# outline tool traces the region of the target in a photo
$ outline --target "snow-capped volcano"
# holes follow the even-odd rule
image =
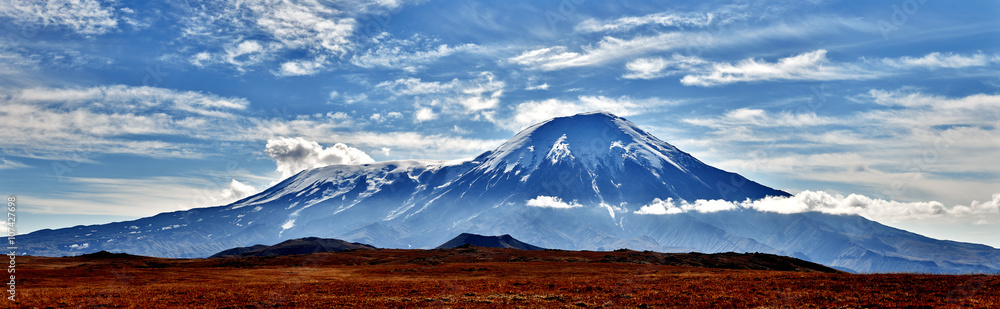
[[[303,171],[262,192],[228,205],[167,213],[132,221],[40,231],[23,236],[23,252],[35,255],[72,255],[103,250],[166,257],[204,257],[225,249],[256,244],[270,244],[301,237],[335,238],[389,248],[431,248],[462,232],[490,235],[506,234],[543,248],[607,250],[622,248],[663,251],[740,252],[763,252],[787,255],[850,271],[1000,272],[1000,250],[981,245],[942,241],[891,228],[858,216],[842,216],[817,213],[781,214],[742,209],[706,213],[686,212],[646,215],[640,209],[663,200],[685,201],[714,200],[740,201],[788,194],[710,166],[615,115],[599,112],[556,118],[526,128],[504,144],[471,160],[449,161],[406,160],[354,165],[335,165]]]
[[[634,210],[656,198],[673,198],[678,200],[715,199],[733,200],[758,199],[767,196],[784,196],[789,194],[747,180],[741,176],[708,166],[690,155],[640,129],[629,121],[609,113],[595,112],[556,118],[529,127],[501,146],[476,158],[477,165],[457,180],[453,190],[481,192],[483,197],[509,195],[505,202],[517,202],[521,199],[549,196],[565,201],[576,201],[581,204],[608,204]]]

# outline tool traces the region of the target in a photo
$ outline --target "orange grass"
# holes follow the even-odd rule
[[[855,274],[718,269],[682,266],[595,262],[608,252],[526,251],[494,249],[483,249],[472,252],[429,250],[365,250],[286,257],[206,260],[201,259],[181,260],[138,257],[101,259],[18,257],[17,303],[4,300],[4,306],[19,308],[82,307],[169,308],[389,307],[396,308],[433,307],[474,308],[506,307],[755,308],[1000,308],[1000,277],[980,275]]]

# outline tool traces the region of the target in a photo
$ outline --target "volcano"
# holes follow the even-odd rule
[[[228,205],[165,213],[133,221],[41,231],[24,235],[22,251],[34,255],[72,255],[103,250],[164,257],[204,257],[225,249],[306,237],[335,238],[387,248],[432,248],[458,234],[507,235],[543,248],[579,250],[611,250],[621,248],[667,252],[761,252],[791,256],[848,271],[949,273],[1000,272],[1000,250],[984,245],[936,240],[883,225],[859,216],[812,213],[784,214],[744,209],[705,213],[687,212],[653,215],[641,213],[642,207],[663,200],[683,201],[710,200],[741,201],[789,195],[734,174],[708,165],[637,127],[626,119],[608,113],[598,112],[555,118],[527,128],[502,145],[470,160],[448,161],[408,160],[356,165],[335,165],[302,171],[257,194]]]

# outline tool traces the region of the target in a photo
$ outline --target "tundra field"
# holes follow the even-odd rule
[[[492,307],[775,308],[1000,308],[1000,275],[848,274],[800,260],[765,254],[671,254],[622,250],[611,252],[563,251],[530,251],[466,246],[447,250],[361,250],[293,256],[208,259],[162,259],[104,252],[76,257],[18,257],[16,302],[5,301],[5,307],[22,308],[94,307],[199,308],[355,307],[450,307],[455,308]]]

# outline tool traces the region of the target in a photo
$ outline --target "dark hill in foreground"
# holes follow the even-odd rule
[[[501,248],[507,248],[525,250],[545,250],[545,248],[540,247],[525,243],[518,240],[507,234],[499,236],[489,236],[467,233],[463,233],[435,248],[438,249],[450,249],[468,245],[480,247]]]
[[[293,255],[297,255],[324,252],[338,252],[350,250],[365,249],[375,249],[375,247],[365,244],[348,242],[337,239],[327,239],[315,237],[302,238],[289,240],[271,246],[261,245],[256,245],[249,247],[239,247],[225,250],[208,257],[212,258],[251,257],[255,256],[259,257]]]
[[[213,258],[201,259],[171,259],[102,252],[72,257],[53,258],[27,256],[24,261],[41,265],[64,265],[68,267],[82,267],[96,271],[106,266],[127,265],[142,268],[189,268],[194,269],[220,267],[252,268],[308,265],[313,266],[374,265],[456,265],[463,264],[483,266],[521,262],[557,265],[589,263],[609,264],[690,267],[720,269],[778,271],[821,273],[842,273],[837,270],[818,264],[790,257],[761,253],[665,253],[622,249],[608,252],[598,251],[528,250],[463,245],[456,248],[428,250],[416,249],[374,249],[367,245],[359,244],[361,250],[331,250],[309,254],[274,254],[278,252],[304,252],[302,248],[316,248],[311,246],[299,246],[304,243],[312,244],[337,240],[315,238],[291,240],[285,243],[244,252],[242,257],[228,255],[226,259]],[[300,248],[288,251],[284,248]]]

